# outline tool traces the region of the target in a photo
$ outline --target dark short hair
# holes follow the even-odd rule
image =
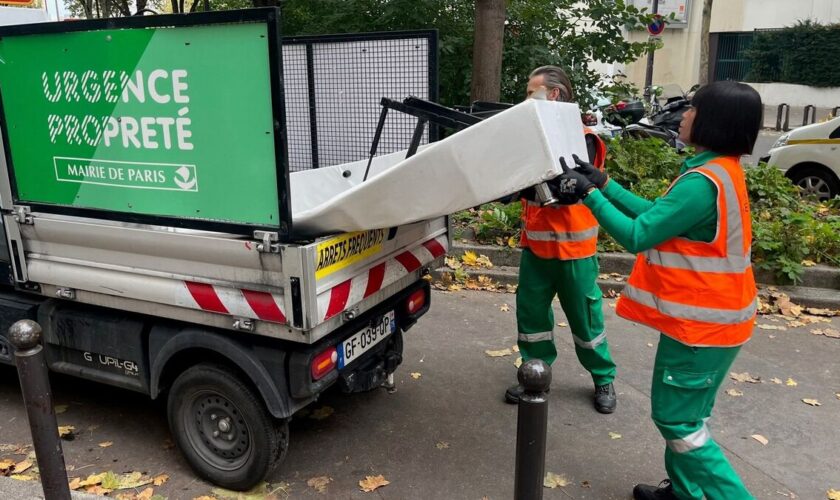
[[[692,127],[690,140],[693,145],[702,147],[720,154],[734,156],[751,154],[763,121],[763,104],[757,91],[748,85],[732,81],[719,81],[707,85],[699,89],[691,100],[696,112]]]
[[[561,100],[565,102],[571,102],[574,97],[574,93],[571,81],[565,71],[560,67],[551,65],[547,65],[536,68],[530,73],[529,78],[542,75],[547,88],[551,89],[556,88],[560,89]]]

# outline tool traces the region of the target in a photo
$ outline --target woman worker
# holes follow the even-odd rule
[[[742,345],[748,341],[753,331],[757,294],[750,262],[751,226],[747,188],[739,157],[752,151],[762,120],[762,101],[757,92],[747,85],[729,81],[712,83],[697,92],[680,125],[680,139],[696,148],[697,154],[684,162],[680,174],[662,197],[652,202],[630,193],[604,173],[575,157],[578,167],[572,171],[562,162],[565,171],[552,183],[559,191],[576,195],[590,209],[602,227],[629,251],[639,254],[616,307],[617,315],[661,331],[654,365],[651,395],[652,419],[666,441],[665,466],[669,478],[658,486],[635,485],[634,499],[688,499],[731,500],[754,499],[715,442],[707,426],[717,393]]]

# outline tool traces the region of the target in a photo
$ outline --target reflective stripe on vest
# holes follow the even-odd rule
[[[745,182],[738,160],[734,158],[721,158],[712,163],[689,171],[706,176],[717,188],[717,232],[712,242],[699,242],[680,237],[674,238],[640,254],[617,305],[617,315],[654,328],[682,343],[694,346],[734,346],[744,344],[751,335],[757,307],[755,286],[750,259],[749,239],[751,234],[748,202]]]
[[[525,234],[528,240],[535,241],[554,241],[558,242],[571,241],[582,241],[598,237],[598,227],[593,228],[582,231],[568,231],[562,232],[540,231],[532,231],[525,229]]]
[[[626,297],[639,303],[655,309],[668,316],[696,321],[724,324],[739,324],[749,320],[756,314],[757,306],[756,301],[752,301],[747,307],[735,310],[713,308],[691,305],[687,305],[669,301],[660,298],[650,292],[645,291],[628,284],[621,293],[622,297]]]
[[[528,248],[538,257],[545,259],[573,260],[587,258],[595,255],[597,248],[598,224],[591,212],[580,202],[573,205],[557,205],[542,207],[537,203],[523,199],[523,230],[521,236],[521,246]],[[593,163],[603,169],[606,147],[601,139],[586,128],[584,132],[596,139],[596,156]]]

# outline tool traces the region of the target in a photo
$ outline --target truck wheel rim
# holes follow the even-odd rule
[[[817,197],[821,200],[825,200],[829,199],[830,189],[827,183],[821,178],[814,176],[809,176],[804,178],[798,183],[798,187],[807,195],[813,195]]]
[[[251,454],[252,448],[251,432],[243,415],[231,401],[215,391],[206,390],[194,394],[184,415],[185,429],[192,448],[205,462],[220,470],[231,471],[241,468],[247,461]]]

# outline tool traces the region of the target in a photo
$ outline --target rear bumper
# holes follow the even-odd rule
[[[388,374],[393,372],[402,361],[402,334],[414,325],[418,319],[428,311],[430,304],[430,286],[426,280],[419,280],[343,326],[318,343],[303,350],[291,353],[289,363],[289,381],[291,397],[298,399],[311,398],[341,379],[342,390],[349,392],[357,392],[371,389],[379,386]],[[312,360],[316,355],[331,346],[335,346],[365,327],[373,320],[391,310],[395,311],[396,331],[388,338],[375,346],[343,370],[334,370],[320,380],[314,381],[311,376],[310,367]],[[408,296],[419,289],[423,289],[426,295],[426,303],[423,309],[412,315],[407,314],[405,306]]]

